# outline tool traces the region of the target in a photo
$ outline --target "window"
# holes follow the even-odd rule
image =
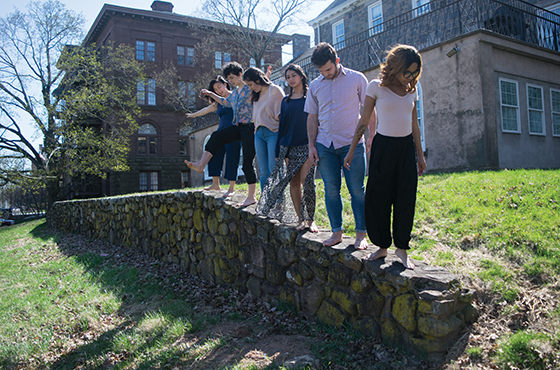
[[[229,53],[215,52],[215,67],[216,69],[220,69],[225,65],[230,62],[231,62],[231,54]]]
[[[420,129],[421,139],[421,143],[423,151],[425,151],[425,140],[424,127],[423,106],[423,101],[422,88],[419,82],[416,86],[418,92],[417,111],[418,120],[418,124]]]
[[[149,79],[145,82],[141,80],[137,82],[137,103],[140,105],[156,105],[156,85],[154,79]]]
[[[158,173],[159,172],[145,172],[141,171],[139,174],[139,185],[140,191],[155,191],[159,190]]]
[[[184,124],[179,131],[179,137],[180,135],[179,142],[179,155],[181,155],[188,156],[189,152],[188,153],[189,133],[189,128],[185,125]]]
[[[215,68],[217,69],[221,69],[222,67],[222,53],[220,52],[215,52]]]
[[[184,171],[182,171],[181,174],[181,187],[184,188],[190,187],[190,172]]]
[[[187,85],[187,102],[189,107],[195,107],[196,101],[196,88],[194,83],[190,82],[188,82]]]
[[[332,25],[334,26],[333,27],[333,42],[336,49],[340,49],[345,47],[345,41],[344,43],[345,38],[344,31],[344,21],[342,20]]]
[[[153,42],[136,40],[136,59],[138,60],[155,61],[155,43]]]
[[[543,91],[542,87],[528,84],[527,87],[527,93],[529,132],[531,134],[538,134],[545,135],[544,124],[544,112],[543,95]]]
[[[195,107],[196,103],[196,99],[197,93],[195,84],[191,82],[187,82],[181,81],[179,83],[179,89],[182,96],[185,97],[187,107]]]
[[[136,59],[139,60],[144,60],[145,58],[145,46],[144,41],[138,41],[137,39],[136,44]]]
[[[372,36],[383,31],[383,22],[382,5],[381,1],[373,4],[368,7],[369,29],[370,27],[369,35]]]
[[[149,124],[144,124],[139,127],[138,133],[138,155],[153,155],[157,154],[157,131],[153,125]]]
[[[552,117],[552,132],[553,136],[560,136],[560,90],[551,89],[551,95]]]
[[[431,10],[430,0],[413,0],[412,6],[415,10],[415,12],[414,16],[419,16],[428,12]]]
[[[517,81],[503,79],[499,79],[500,89],[501,116],[502,130],[504,132],[520,133],[519,122],[519,113],[518,90]]]
[[[185,65],[194,66],[194,48],[182,46],[177,46],[177,64],[180,65]]]
[[[256,62],[254,58],[251,58],[250,61],[250,67],[257,67],[256,64]],[[264,58],[261,58],[260,68],[263,69],[264,69],[265,62]]]

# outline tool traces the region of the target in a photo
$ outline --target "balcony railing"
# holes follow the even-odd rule
[[[480,29],[488,30],[555,51],[560,51],[560,15],[551,12],[520,0],[435,0],[429,3],[429,11],[424,6],[399,15],[376,26],[376,30],[370,29],[345,40],[343,48],[338,44],[334,45],[343,64],[355,70],[364,70],[382,62],[386,52],[391,46],[401,43],[412,45],[421,50],[461,35]],[[311,79],[318,75],[318,71],[311,63],[309,57],[298,62]]]

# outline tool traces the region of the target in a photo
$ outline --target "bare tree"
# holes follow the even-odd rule
[[[256,66],[262,68],[261,61],[273,47],[286,42],[278,37],[283,28],[298,18],[298,14],[304,12],[311,0],[205,0],[202,7],[203,11],[209,18],[222,23],[223,27],[212,29],[216,39],[227,45],[236,48],[255,61]]]
[[[126,160],[130,130],[134,129],[135,119],[140,111],[135,98],[137,80],[143,78],[141,67],[133,58],[132,50],[110,47],[100,50],[88,47],[66,47],[81,42],[82,36],[83,17],[68,9],[59,0],[31,1],[25,13],[17,10],[0,21],[0,159],[28,161],[25,167],[0,166],[0,181],[22,185],[32,179],[48,189],[49,203],[64,198],[72,189],[59,187],[64,179],[75,176],[104,176],[110,170],[126,170]],[[43,139],[43,151],[34,147],[31,136],[25,129],[25,123],[32,125],[34,129]]]

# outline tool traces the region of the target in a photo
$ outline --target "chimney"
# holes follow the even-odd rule
[[[174,5],[170,2],[162,1],[157,0],[152,3],[151,7],[153,11],[157,11],[166,12],[172,13]]]
[[[296,58],[300,55],[305,51],[310,48],[310,36],[306,35],[298,34],[294,34],[290,37],[292,38],[292,42],[293,54],[292,58]]]

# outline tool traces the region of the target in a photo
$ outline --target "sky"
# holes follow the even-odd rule
[[[97,16],[105,3],[125,7],[150,10],[153,0],[146,0],[142,1],[134,0],[116,0],[112,1],[94,0],[60,0],[67,8],[83,15],[85,19],[84,30],[84,35],[90,29]],[[333,0],[309,0],[310,4],[300,17],[292,19],[293,24],[280,31],[287,34],[297,33],[309,35],[313,42],[313,29],[305,23],[314,18],[324,10]],[[200,8],[204,0],[166,0],[174,4],[173,12],[179,14],[197,17],[204,18]],[[4,17],[13,12],[16,7],[21,11],[26,12],[28,0],[0,0],[0,17]],[[30,125],[23,130],[30,133],[25,135],[29,137],[33,136],[33,145],[37,148],[40,143],[42,143],[42,138],[32,132],[35,130]],[[291,47],[285,47],[283,58],[286,61],[290,60]]]
[[[60,0],[65,4],[67,8],[82,14],[85,18],[85,32],[89,29],[105,3],[119,6],[149,10],[153,0],[133,1],[135,0],[116,0],[112,1],[94,0]],[[294,25],[281,31],[287,34],[298,33],[310,35],[313,40],[313,29],[305,23],[314,18],[332,2],[332,0],[309,0],[309,8],[305,10],[299,19],[293,19]],[[166,0],[174,4],[173,12],[179,14],[205,18],[199,9],[204,0]],[[0,16],[5,16],[14,11],[14,6],[24,11],[28,2],[19,0],[1,0]]]

